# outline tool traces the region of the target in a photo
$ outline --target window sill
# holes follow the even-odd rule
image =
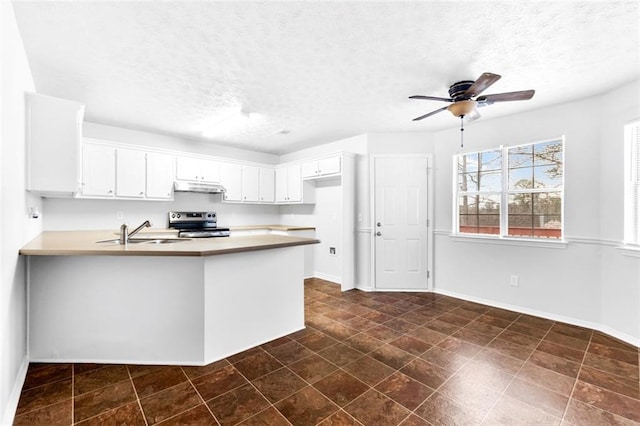
[[[525,238],[514,238],[484,235],[467,235],[450,233],[449,236],[452,240],[462,242],[487,243],[492,244],[518,246],[522,246],[546,248],[563,249],[567,247],[568,243],[564,240],[531,239]]]
[[[638,245],[622,245],[622,246],[615,247],[622,252],[623,255],[632,257],[636,257],[640,258],[640,246]]]

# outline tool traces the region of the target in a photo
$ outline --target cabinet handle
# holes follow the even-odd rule
[[[140,192],[139,195],[144,195],[144,192]]]
[[[113,192],[113,190],[109,190],[108,193],[108,194],[112,194]]]

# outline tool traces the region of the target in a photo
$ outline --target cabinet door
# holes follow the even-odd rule
[[[301,167],[301,174],[302,178],[307,178],[314,177],[317,175],[318,167],[318,162],[316,161],[310,161],[312,162],[307,162],[302,164]]]
[[[302,188],[301,169],[300,165],[294,165],[287,168],[288,172],[287,182],[288,194],[288,202],[302,202]]]
[[[276,202],[283,203],[288,201],[288,167],[282,167],[275,170],[275,196]]]
[[[82,195],[89,196],[100,196],[113,197],[115,190],[115,148],[107,146],[89,144],[85,143],[83,147],[83,158],[82,169],[83,173],[82,186]]]
[[[275,200],[275,169],[261,167],[259,171],[259,201],[266,203],[273,203]]]
[[[32,191],[59,193],[77,193],[81,182],[82,122],[84,111],[84,106],[76,102],[33,93],[26,93],[26,189]]]
[[[222,163],[220,171],[220,182],[225,189],[226,190],[223,196],[223,200],[231,202],[240,202],[242,199],[242,167],[240,164],[230,163]]]
[[[199,159],[195,158],[187,157],[176,157],[176,178],[180,180],[199,180],[199,168],[200,166]]]
[[[124,197],[143,198],[145,194],[146,178],[146,164],[145,153],[142,151],[119,148],[116,151],[116,195],[119,197]]]
[[[173,166],[173,158],[171,155],[158,153],[147,153],[146,158],[146,195],[148,198],[167,199],[171,199],[174,179]]]
[[[219,183],[221,182],[221,168],[222,164],[216,161],[201,159],[200,162],[200,174],[201,180],[208,182]]]
[[[242,168],[242,202],[255,202],[259,201],[259,190],[260,172],[260,168],[255,166],[243,165]]]
[[[340,155],[335,157],[331,157],[318,160],[317,174],[320,175],[339,174],[341,171],[341,159]]]

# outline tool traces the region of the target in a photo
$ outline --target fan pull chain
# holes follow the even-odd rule
[[[463,131],[464,133],[463,121],[464,115],[461,115],[460,117],[461,121],[460,131],[461,149],[463,146]]]

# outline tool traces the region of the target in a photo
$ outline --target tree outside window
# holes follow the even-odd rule
[[[456,233],[482,234],[517,237],[562,239],[563,170],[563,141],[559,139],[537,143],[464,154],[457,156],[457,210]]]

